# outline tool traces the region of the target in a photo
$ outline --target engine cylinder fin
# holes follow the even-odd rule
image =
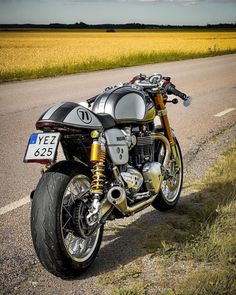
[[[131,151],[130,156],[130,162],[135,166],[140,167],[148,161],[152,162],[154,158],[154,141],[153,136],[149,133],[144,133],[140,134],[137,134],[136,137],[137,142],[135,146]]]
[[[137,145],[146,145],[153,144],[153,140],[152,136],[146,135],[148,136],[141,136],[137,137]]]

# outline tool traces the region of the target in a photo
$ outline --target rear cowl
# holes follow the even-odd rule
[[[103,126],[101,122],[98,118],[93,112],[82,106],[76,103],[70,102],[65,102],[63,103],[59,103],[52,107],[47,110],[39,119],[36,123],[36,127],[39,129],[43,127],[49,126],[68,127],[83,129],[92,129],[103,130]]]

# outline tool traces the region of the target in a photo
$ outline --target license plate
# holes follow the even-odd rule
[[[34,133],[30,136],[29,140],[25,155],[24,162],[53,162],[55,159],[56,153],[60,138],[60,133]]]

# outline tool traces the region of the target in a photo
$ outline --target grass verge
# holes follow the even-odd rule
[[[113,294],[124,295],[160,294],[165,295],[186,295],[190,294],[213,295],[236,295],[236,141],[214,166],[210,168],[208,174],[202,181],[192,184],[190,194],[184,198],[176,209],[167,214],[163,214],[161,218],[155,222],[157,218],[156,212],[153,213],[153,220],[150,211],[148,220],[144,218],[139,221],[138,228],[145,228],[145,235],[140,231],[140,241],[136,238],[138,245],[134,259],[122,267],[103,274],[99,279],[100,284],[108,286],[113,289]],[[137,251],[140,251],[138,256]]]
[[[236,49],[218,50],[210,49],[205,52],[196,52],[190,53],[176,51],[143,53],[133,54],[122,56],[116,59],[111,60],[107,59],[92,59],[88,62],[77,63],[69,64],[65,64],[58,66],[52,66],[48,65],[38,69],[30,70],[24,70],[12,72],[2,72],[0,75],[0,83],[5,82],[39,78],[70,74],[103,70],[118,68],[123,67],[128,67],[137,65],[152,64],[157,63],[174,61],[181,60],[198,58],[203,57],[209,57],[221,55],[230,54],[236,53]]]
[[[236,294],[236,143],[234,143],[226,154],[219,160],[217,164],[210,169],[206,178],[195,185],[197,192],[194,199],[195,203],[193,207],[188,203],[186,207],[182,207],[182,211],[188,216],[192,224],[197,224],[196,235],[193,231],[193,238],[180,245],[173,246],[171,244],[168,246],[174,248],[172,255],[174,255],[177,259],[185,261],[190,261],[196,266],[192,270],[187,272],[178,283],[167,292],[162,294],[200,294],[205,295],[222,294]],[[188,210],[188,206],[191,206],[191,215],[184,210]]]

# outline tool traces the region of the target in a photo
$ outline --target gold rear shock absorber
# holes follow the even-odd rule
[[[103,189],[106,176],[105,172],[106,151],[104,143],[100,142],[99,142],[98,138],[94,138],[92,133],[91,135],[94,139],[91,147],[91,155],[90,159],[93,164],[93,173],[91,187],[91,193],[99,195],[103,194]]]

